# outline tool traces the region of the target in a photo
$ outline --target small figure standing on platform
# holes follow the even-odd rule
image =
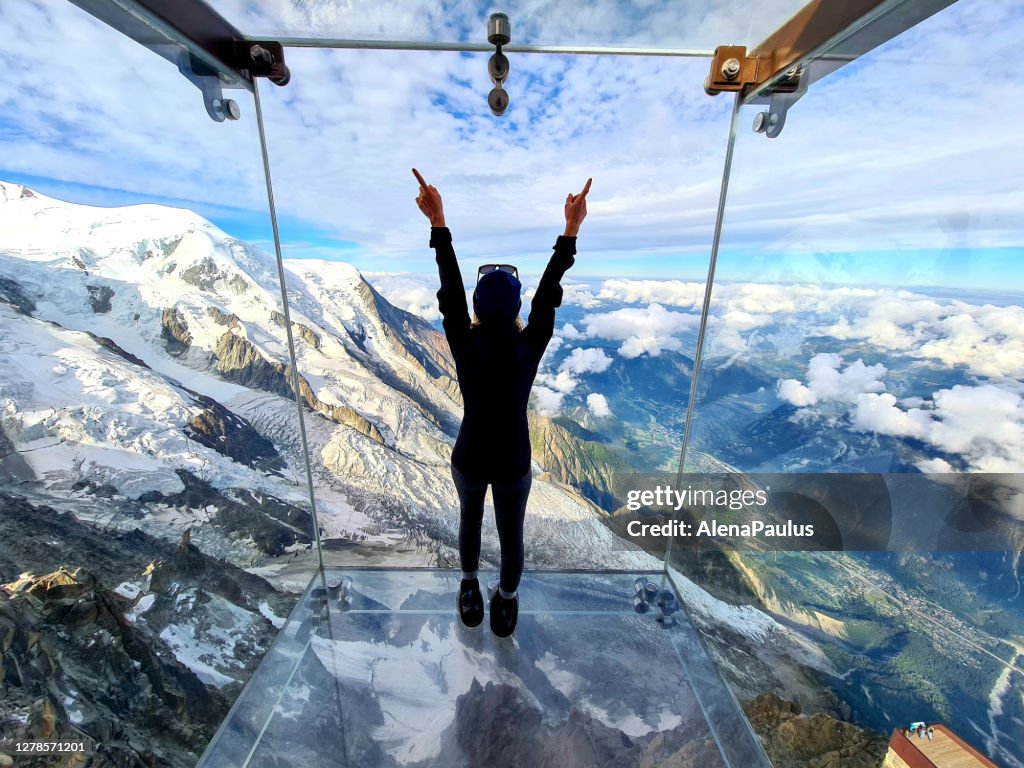
[[[555,311],[562,301],[561,278],[574,262],[577,232],[587,212],[586,199],[592,180],[588,179],[580,194],[568,194],[564,205],[565,231],[559,238],[532,300],[528,323],[524,327],[520,315],[522,287],[514,265],[490,264],[479,267],[473,298],[474,320],[470,319],[463,281],[444,216],[441,196],[435,187],[428,185],[416,169],[411,169],[420,185],[417,205],[431,223],[430,246],[435,249],[441,285],[437,294],[445,333],[455,364],[465,412],[451,458],[453,479],[460,499],[459,549],[462,577],[456,605],[464,625],[474,627],[483,621],[484,603],[477,576],[486,489],[491,487],[501,554],[500,578],[490,604],[490,626],[495,635],[506,638],[515,630],[518,614],[518,589],[525,562],[523,531],[526,505],[531,486],[531,448],[526,410],[537,369],[554,331]]]

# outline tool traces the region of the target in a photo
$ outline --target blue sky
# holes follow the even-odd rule
[[[740,111],[706,351],[710,355],[758,354],[767,343],[780,356],[800,356],[808,338],[830,338],[850,356],[816,355],[777,395],[802,408],[844,412],[853,428],[923,440],[963,456],[978,471],[1019,471],[1024,440],[1024,156],[1017,137],[1024,122],[1024,82],[1011,67],[1024,32],[1020,0],[960,0],[956,4],[818,84],[792,108],[782,137],[770,140],[749,130],[758,106]],[[545,364],[534,390],[545,408],[603,401],[586,380],[612,354],[628,358],[692,352],[715,220],[731,110],[730,96],[708,97],[702,87],[709,61],[690,58],[511,55],[510,108],[502,119],[488,112],[486,54],[289,50],[292,84],[261,87],[284,255],[354,263],[396,305],[436,318],[436,280],[427,223],[415,205],[414,165],[441,191],[465,275],[485,261],[516,262],[527,286],[534,284],[563,225],[564,197],[594,177],[576,265],[567,278],[565,304],[582,308],[577,327],[563,321],[552,343],[571,363]],[[241,104],[242,120],[217,124],[206,115],[198,90],[169,63],[62,0],[1,2],[0,179],[23,183],[53,197],[99,206],[155,203],[192,209],[236,236],[270,249],[268,206],[253,100],[244,90],[227,92]],[[793,0],[625,3],[601,0],[582,7],[532,0],[519,9],[506,5],[525,42],[714,45],[757,41],[795,8]],[[214,0],[243,29],[470,39],[488,12],[473,2],[296,0]],[[972,384],[894,397],[900,366],[919,363],[961,369]],[[998,416],[1011,436],[993,442],[989,425]],[[895,361],[887,371],[876,367],[879,357]],[[606,29],[623,39],[596,40]],[[349,24],[351,6],[362,26]]]
[[[706,59],[513,55],[507,116],[495,119],[486,108],[486,54],[289,50],[293,84],[262,89],[279,218],[286,256],[341,259],[370,272],[430,272],[427,225],[413,202],[417,188],[408,167],[416,165],[442,193],[459,254],[468,261],[515,261],[524,272],[539,271],[561,226],[564,197],[594,178],[576,274],[698,279],[706,272],[728,129],[730,96],[707,97],[702,90]],[[743,108],[740,116],[718,275],[723,280],[941,286],[1024,291],[1024,159],[1016,140],[1024,115],[1024,84],[1004,69],[1024,31],[1022,15],[1011,0],[963,0],[813,88],[792,110],[783,136],[772,141],[749,131],[756,107]],[[11,29],[12,44],[0,54],[5,73],[0,89],[0,178],[27,184],[55,197],[101,206],[153,202],[192,208],[235,236],[269,246],[270,233],[252,102],[243,91],[230,91],[244,111],[239,123],[216,124],[205,115],[197,90],[170,65],[62,0],[29,0],[0,7],[0,26]],[[791,12],[795,3],[781,1],[742,8],[735,2],[695,4],[645,3],[643,12],[625,18],[620,3],[596,3],[583,15],[520,11],[521,42],[599,42],[602,29],[622,29],[622,42],[712,46],[725,41],[752,42]],[[345,4],[219,0],[214,5],[244,29],[331,33],[346,25]],[[437,39],[472,39],[473,24],[487,16],[478,5],[456,2],[442,14],[406,1],[360,10],[366,28]]]

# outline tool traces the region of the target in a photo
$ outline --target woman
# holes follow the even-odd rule
[[[461,503],[459,547],[462,576],[457,602],[460,619],[471,628],[483,621],[484,605],[477,575],[480,554],[484,499],[487,486],[491,486],[501,553],[500,579],[490,605],[490,627],[497,636],[507,637],[515,630],[518,614],[518,588],[524,566],[523,523],[531,484],[530,463],[531,453],[526,407],[538,365],[554,331],[555,310],[562,301],[561,277],[573,265],[577,233],[586,213],[586,199],[592,180],[588,179],[580,195],[568,194],[564,208],[566,224],[564,234],[558,238],[532,301],[528,324],[524,328],[519,317],[521,287],[516,269],[510,265],[485,265],[479,269],[473,299],[475,319],[470,321],[463,281],[445,222],[441,195],[413,168],[420,187],[416,203],[432,225],[430,246],[435,249],[441,285],[437,294],[445,332],[455,363],[464,406],[463,420],[452,454],[452,475]]]

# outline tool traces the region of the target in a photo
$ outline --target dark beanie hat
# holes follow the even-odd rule
[[[515,319],[521,307],[521,282],[512,274],[502,270],[496,270],[483,275],[479,280],[473,295],[473,309],[481,323],[493,325],[511,324]]]

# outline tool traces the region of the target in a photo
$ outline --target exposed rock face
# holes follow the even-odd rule
[[[533,458],[559,482],[577,487],[582,494],[606,511],[613,511],[624,503],[617,498],[613,484],[616,473],[628,472],[631,468],[627,460],[607,445],[599,441],[598,436],[567,420],[556,420],[531,412],[529,416],[531,442]]]
[[[0,482],[11,483],[35,479],[35,474],[28,462],[15,448],[15,447],[1,425],[0,428]]]
[[[206,291],[212,291],[217,280],[226,277],[225,273],[220,270],[212,258],[207,257],[182,272],[180,276],[183,281],[189,284]]]
[[[99,314],[110,312],[111,308],[111,299],[115,295],[113,290],[106,286],[102,286],[88,285],[89,301],[94,313]]]
[[[233,489],[223,492],[185,470],[179,469],[175,472],[186,487],[178,493],[167,495],[157,491],[150,491],[139,497],[139,501],[146,504],[155,503],[191,509],[215,509],[214,522],[228,530],[238,532],[251,539],[260,550],[271,556],[283,554],[286,548],[296,544],[307,545],[311,543],[313,532],[311,513],[270,496],[257,494],[245,489]]]
[[[192,418],[186,431],[190,438],[240,463],[265,470],[282,470],[285,465],[273,443],[254,429],[250,423],[212,399],[198,393],[191,393],[196,404],[201,406],[203,410]]]
[[[88,331],[86,333],[97,343],[126,360],[136,365],[146,368],[150,368],[143,360],[121,348],[118,344],[111,339],[107,337],[100,336]]]
[[[134,573],[139,573],[153,560],[166,555],[166,548],[140,531],[130,533],[102,532],[77,520],[72,514],[59,512],[49,507],[30,504],[21,496],[0,492],[0,507],[4,511],[0,518],[0,583],[15,581],[23,571],[52,571],[71,564],[89,562],[90,571],[107,583],[118,583]],[[51,541],[61,541],[61,547],[54,546]]]
[[[252,388],[270,392],[286,397],[292,397],[292,375],[290,366],[266,360],[249,341],[228,331],[219,338],[215,354],[217,370],[227,379]],[[304,377],[299,376],[299,395],[302,401],[310,410],[322,414],[336,423],[347,425],[379,443],[386,444],[378,428],[349,406],[326,404],[318,398]]]
[[[243,294],[247,291],[249,284],[245,278],[238,274],[235,274],[229,282],[230,287],[239,295]]]
[[[248,387],[273,393],[285,397],[291,397],[292,393],[286,373],[287,367],[280,363],[273,363],[264,358],[248,340],[231,332],[226,332],[219,339],[214,353],[216,358],[216,368],[226,379]]]
[[[776,768],[876,768],[882,764],[889,740],[883,735],[821,714],[810,716],[801,715],[799,704],[783,700],[773,693],[766,693],[743,705],[744,711],[761,740],[769,757]]]
[[[321,350],[321,340],[319,335],[306,325],[297,322],[296,327],[298,331],[298,335],[308,344],[317,350]]]
[[[206,307],[207,314],[219,325],[227,326],[231,328],[237,328],[239,324],[239,318],[233,313],[226,313],[215,307]]]
[[[126,620],[115,595],[104,588],[90,573],[61,570],[39,578],[23,578],[0,588],[0,632],[3,665],[0,686],[6,709],[27,713],[27,722],[3,730],[15,740],[85,741],[97,765],[153,765],[192,766],[231,704],[221,692],[205,687],[195,675]]]
[[[244,608],[256,609],[260,601],[267,600],[280,615],[287,615],[293,600],[282,597],[264,580],[229,564],[201,554],[193,545],[186,548],[188,568],[181,567],[179,560],[183,548],[153,537],[138,529],[122,532],[111,530],[104,531],[48,506],[32,504],[22,497],[0,491],[0,583],[17,581],[23,572],[59,571],[76,564],[87,563],[91,574],[106,586],[115,585],[141,574],[155,564],[172,569],[174,577],[186,584],[186,572],[199,573],[208,589],[224,596]],[[251,491],[240,491],[238,503],[261,503],[269,508],[283,503],[267,497],[258,499]],[[191,496],[195,503],[219,500],[202,498],[194,487]],[[196,566],[196,556],[202,558],[201,568]],[[282,509],[276,513],[283,517],[288,513]],[[247,499],[240,498],[243,492],[250,495]]]
[[[455,720],[452,727],[456,744],[469,765],[493,768],[518,768],[526,765],[541,768],[592,768],[596,766],[632,768],[696,768],[716,764],[717,749],[709,735],[699,730],[701,723],[684,723],[671,730],[650,733],[638,738],[631,738],[622,731],[605,725],[575,706],[570,708],[567,720],[554,725],[543,721],[540,711],[528,701],[518,687],[490,682],[482,686],[474,679],[469,691],[457,699]]]
[[[349,406],[341,405],[330,405],[320,400],[313,391],[304,377],[299,376],[300,397],[303,403],[312,410],[323,415],[337,423],[346,425],[363,434],[381,444],[387,444],[377,427]]]
[[[432,413],[434,409],[423,403],[413,384],[426,378],[436,387],[457,403],[462,402],[454,363],[445,337],[421,318],[397,308],[385,300],[370,284],[363,280],[358,287],[359,294],[366,304],[380,319],[384,337],[394,353],[407,361],[422,374],[418,377],[410,376],[406,379],[400,378],[406,374],[388,369],[377,370],[378,375],[391,386],[401,391],[424,406],[425,412]],[[453,435],[457,433],[459,423],[438,414],[435,419],[439,425]],[[418,345],[406,344],[406,338],[416,339]],[[357,344],[361,343],[360,339],[353,337]]]
[[[23,286],[15,280],[4,277],[0,277],[0,299],[8,303],[22,314],[27,315],[31,315],[36,309],[35,303],[25,290]]]
[[[180,356],[187,353],[192,341],[192,337],[190,333],[186,322],[177,308],[165,308],[162,313],[162,334],[168,353],[175,356]]]
[[[308,344],[317,350],[321,350],[321,340],[319,335],[306,325],[300,323],[292,322],[292,325],[296,331],[299,337],[303,339]],[[286,319],[283,313],[273,310],[271,313],[271,321],[279,327],[284,328],[286,325]]]
[[[178,547],[138,530],[127,532],[104,531],[46,506],[31,504],[21,497],[0,492],[0,682],[0,735],[19,739],[87,742],[91,762],[18,759],[18,766],[194,766],[246,679],[250,676],[276,633],[259,611],[264,602],[278,615],[288,615],[295,598],[277,593],[265,580],[203,554],[185,536]],[[233,628],[228,637],[234,681],[220,688],[205,683],[177,660],[161,631],[170,623],[192,627],[198,632],[222,619],[207,606],[225,605],[225,601],[248,612],[249,620]],[[111,588],[123,582],[144,583],[149,572],[148,609],[143,620],[125,614],[136,600]],[[89,572],[76,567],[88,562]]]

